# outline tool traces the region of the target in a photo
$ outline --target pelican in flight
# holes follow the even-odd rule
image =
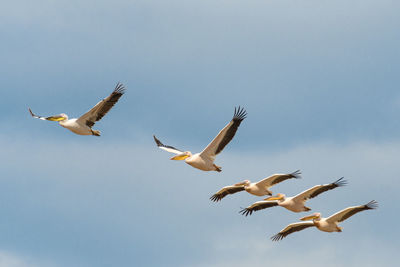
[[[154,139],[156,143],[159,148],[178,155],[171,158],[171,160],[185,160],[185,162],[195,168],[205,171],[215,171],[220,172],[222,168],[214,164],[215,158],[233,138],[237,130],[241,123],[246,117],[247,114],[245,110],[239,106],[239,109],[235,108],[234,115],[232,119],[219,133],[203,151],[199,153],[193,154],[189,151],[183,151],[178,149],[174,147],[165,145],[153,135]]]
[[[364,205],[349,207],[338,212],[334,214],[327,218],[321,218],[321,213],[315,213],[310,216],[307,216],[300,219],[307,222],[299,222],[290,224],[282,230],[277,234],[270,238],[274,241],[278,241],[290,234],[311,227],[317,227],[320,231],[329,232],[342,232],[343,228],[338,226],[338,222],[339,223],[345,220],[359,212],[366,210],[375,209],[378,207],[378,203],[374,199],[368,203]],[[313,221],[307,221],[311,219]]]
[[[43,120],[56,121],[63,127],[79,135],[89,135],[100,136],[100,131],[91,129],[95,123],[101,119],[118,101],[120,97],[124,94],[125,90],[124,86],[120,83],[118,83],[115,88],[113,92],[106,98],[97,103],[93,108],[83,115],[77,119],[75,118],[69,119],[67,115],[63,113],[58,115],[47,117],[38,116],[33,113],[29,107],[29,111],[32,117]]]
[[[272,195],[272,192],[268,189],[272,186],[276,184],[284,181],[288,179],[297,178],[301,178],[300,174],[302,173],[298,170],[294,172],[289,174],[275,174],[255,183],[251,183],[249,180],[245,180],[242,182],[229,186],[224,187],[212,196],[210,198],[213,202],[221,201],[225,196],[239,192],[244,190],[251,194],[258,196]]]
[[[279,193],[275,196],[266,198],[262,201],[259,201],[254,203],[248,207],[241,210],[240,213],[246,216],[250,215],[254,212],[260,210],[276,206],[280,206],[294,212],[299,212],[312,210],[310,208],[305,206],[305,202],[309,199],[313,198],[317,196],[322,193],[332,189],[346,185],[347,181],[342,179],[345,177],[343,177],[332,183],[323,185],[317,185],[311,188],[306,190],[295,196],[291,197],[287,197],[283,194]]]

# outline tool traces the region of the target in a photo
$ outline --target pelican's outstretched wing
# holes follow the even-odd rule
[[[259,201],[254,203],[248,207],[241,210],[241,211],[238,212],[246,216],[250,215],[255,211],[256,211],[272,207],[277,206],[278,206],[278,202],[274,200],[275,201],[267,201],[263,200],[265,201]]]
[[[228,186],[224,187],[216,193],[210,197],[210,201],[211,200],[215,202],[222,200],[222,198],[223,198],[229,194],[233,194],[245,190],[245,186],[243,185],[231,185],[233,186]]]
[[[257,185],[258,186],[264,188],[268,188],[276,184],[284,181],[288,179],[297,178],[301,178],[301,174],[300,170],[298,170],[294,172],[289,174],[275,174],[264,179],[256,183]]]
[[[227,144],[232,140],[237,130],[241,123],[246,117],[247,114],[245,110],[239,106],[238,109],[236,107],[233,118],[219,133],[205,149],[201,153],[201,155],[209,156],[209,157],[213,158],[222,151]]]
[[[295,201],[305,201],[309,199],[313,198],[326,191],[331,190],[338,187],[345,186],[347,183],[347,181],[342,179],[345,177],[343,177],[330,184],[321,185],[317,185],[311,188],[306,190],[299,194],[293,197],[294,202]]]
[[[117,103],[119,99],[124,93],[125,92],[125,88],[121,83],[117,83],[117,84],[113,92],[106,98],[97,103],[93,108],[86,113],[80,117],[78,118],[77,122],[80,122],[87,125],[87,126],[92,127],[98,121],[103,118],[104,115]]]
[[[65,119],[65,118],[59,115],[52,116],[48,117],[44,117],[36,115],[32,112],[30,108],[28,108],[29,111],[32,117],[43,120],[56,121],[60,121]]]
[[[171,153],[178,154],[179,154],[183,153],[184,152],[176,148],[171,146],[165,145],[159,140],[157,139],[155,135],[153,135],[153,137],[156,143],[159,148]]]
[[[271,240],[274,241],[278,241],[282,239],[288,235],[295,232],[300,231],[307,228],[315,226],[314,225],[314,223],[310,221],[306,222],[299,222],[290,224],[282,230],[277,234],[271,237]]]
[[[378,206],[378,202],[374,200],[373,200],[368,203],[364,205],[349,207],[336,213],[332,215],[326,219],[329,222],[341,222],[352,216],[357,213],[365,210],[376,209]]]

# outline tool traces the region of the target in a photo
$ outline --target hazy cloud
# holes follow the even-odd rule
[[[335,256],[354,249],[354,240],[365,239],[365,245],[373,242],[395,244],[397,233],[386,227],[381,218],[389,216],[394,220],[398,217],[390,211],[396,208],[392,203],[396,203],[397,165],[400,142],[381,144],[366,142],[344,145],[316,143],[272,153],[263,153],[247,151],[232,154],[228,149],[217,158],[217,163],[223,166],[223,173],[203,173],[183,163],[170,161],[169,154],[158,150],[150,139],[149,144],[124,144],[111,143],[100,146],[82,143],[30,142],[22,142],[17,146],[2,141],[3,152],[1,160],[8,166],[2,170],[1,193],[4,203],[14,203],[2,206],[2,213],[8,218],[2,234],[14,243],[24,242],[24,249],[50,259],[54,253],[61,264],[73,259],[73,263],[84,266],[115,260],[121,265],[137,264],[195,266],[202,262],[206,265],[225,266],[235,263],[237,267],[251,264],[261,266],[265,257],[259,256],[266,253],[270,262],[282,261],[282,248],[294,250],[305,240],[310,240],[299,253],[305,262],[321,254],[321,261],[335,247]],[[256,201],[256,197],[243,193],[228,197],[220,203],[212,203],[208,198],[221,187],[245,179],[258,180],[273,173],[294,171],[299,168],[303,171],[303,179],[285,182],[273,188],[274,192],[296,194],[316,184],[331,182],[342,176],[349,180],[349,185],[320,196],[308,204],[316,211],[321,211],[325,217],[348,206],[362,204],[376,198],[380,205],[378,210],[359,214],[344,222],[344,232],[339,234],[326,234],[313,229],[294,234],[279,243],[272,243],[269,238],[289,223],[297,221],[301,214],[293,214],[278,208],[256,213],[249,217],[244,217],[238,214],[239,209]],[[22,239],[10,228],[11,224],[24,232],[31,231],[39,233],[43,242],[53,246],[45,253],[38,251],[34,244],[23,240],[35,240],[37,236],[29,233]],[[386,250],[375,251],[375,258],[368,261],[376,263],[389,256]],[[335,264],[345,264],[344,260],[335,257]],[[322,245],[321,251],[315,251],[313,247]],[[150,256],[154,251],[159,251],[156,258]],[[85,250],[84,254],[75,255],[78,250]],[[361,261],[354,256],[354,266]],[[97,255],[96,260],[90,258],[93,253]],[[19,168],[22,161],[24,168]],[[205,254],[208,260],[204,262]]]

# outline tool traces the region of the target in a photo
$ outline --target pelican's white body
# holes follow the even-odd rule
[[[341,232],[342,230],[342,228],[338,226],[338,222],[337,221],[331,222],[328,221],[327,218],[321,218],[319,219],[313,219],[313,222],[316,227],[320,230],[326,232]]]
[[[272,193],[269,189],[268,191],[268,187],[262,186],[256,183],[250,183],[250,184],[245,186],[245,191],[251,194],[258,196],[272,195]]]
[[[217,170],[217,168],[214,164],[214,160],[210,157],[205,156],[200,154],[201,153],[197,153],[193,155],[192,155],[185,159],[185,162],[191,166],[204,171],[213,171]]]
[[[79,135],[93,135],[93,133],[90,127],[89,128],[86,124],[82,123],[79,122],[78,119],[74,118],[75,119],[71,119],[60,121],[59,120],[59,124],[63,127]]]
[[[299,201],[294,199],[294,197],[286,197],[282,200],[278,200],[278,205],[287,209],[293,212],[301,212],[310,210],[309,208],[305,207],[305,202],[303,201]]]

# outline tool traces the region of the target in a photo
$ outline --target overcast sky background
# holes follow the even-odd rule
[[[388,266],[398,259],[400,232],[397,228],[399,194],[400,122],[400,67],[400,2],[387,0],[323,1],[319,0],[255,1],[222,0],[188,1],[63,1],[17,1],[2,1],[0,12],[0,79],[2,104],[0,110],[1,131],[0,136],[0,267],[63,266],[261,266],[278,264],[286,266],[375,266]],[[238,210],[260,199],[244,192],[227,197],[220,203],[212,203],[208,198],[223,186],[247,179],[256,181],[275,173],[291,172],[301,168],[302,180],[287,181],[272,188],[272,192],[293,195],[317,184],[332,182],[343,176],[349,181],[348,186],[328,192],[308,202],[308,206],[325,217],[348,206],[364,204],[375,198],[379,203],[379,209],[360,213],[343,222],[344,232],[330,234],[311,229],[296,233],[276,244],[268,239],[290,223],[295,222],[307,213],[294,214],[280,208],[260,211],[249,217],[240,216]],[[233,140],[217,158],[216,164],[222,166],[223,172],[202,172],[183,163],[170,161],[168,153],[157,149],[151,136],[155,133],[164,143],[195,152],[200,152],[231,118],[236,105],[244,106],[249,114]],[[102,137],[78,136],[54,123],[31,119],[27,107],[44,116],[64,113],[77,118],[111,92],[119,80],[128,88],[118,104],[93,128],[101,130]]]

